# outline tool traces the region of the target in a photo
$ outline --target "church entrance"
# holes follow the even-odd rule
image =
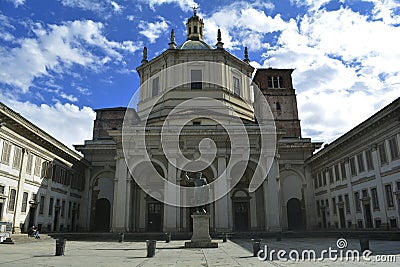
[[[301,201],[300,200],[296,198],[291,198],[287,203],[287,208],[288,228],[290,230],[297,230],[304,229],[303,217],[301,205]]]
[[[162,204],[159,202],[151,202],[147,203],[147,232],[162,232]]]
[[[249,201],[235,201],[233,202],[234,216],[234,230],[237,231],[248,231],[249,229]]]
[[[101,198],[96,201],[95,210],[95,214],[94,229],[95,231],[104,232],[108,232],[110,228],[110,215],[111,207],[110,202],[106,199],[105,198]],[[72,227],[74,227],[74,223],[73,221]]]

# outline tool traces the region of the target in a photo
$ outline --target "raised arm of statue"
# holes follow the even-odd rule
[[[190,182],[194,183],[194,178],[190,178],[187,174],[187,173],[186,171],[184,176],[187,181]]]

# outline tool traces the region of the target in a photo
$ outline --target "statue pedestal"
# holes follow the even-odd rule
[[[216,248],[218,247],[218,243],[214,242],[212,242],[209,234],[209,223],[210,215],[206,213],[195,213],[191,215],[193,222],[193,232],[192,237],[190,242],[185,242],[185,247],[190,248]]]

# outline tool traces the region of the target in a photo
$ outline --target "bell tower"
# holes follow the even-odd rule
[[[188,19],[188,22],[186,23],[187,33],[187,40],[199,40],[203,41],[204,28],[204,24],[203,19],[198,16],[197,13],[197,7],[193,7],[193,9],[194,15]]]
[[[284,137],[301,137],[301,129],[300,122],[298,115],[297,101],[295,91],[293,88],[291,73],[295,70],[291,69],[280,69],[268,68],[266,69],[257,69],[256,73],[253,80],[263,93],[267,100],[275,119],[276,128],[286,131]]]

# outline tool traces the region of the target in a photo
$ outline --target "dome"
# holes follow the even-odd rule
[[[200,40],[188,40],[183,43],[183,44],[178,47],[178,49],[185,50],[209,50],[213,49],[211,46]]]

